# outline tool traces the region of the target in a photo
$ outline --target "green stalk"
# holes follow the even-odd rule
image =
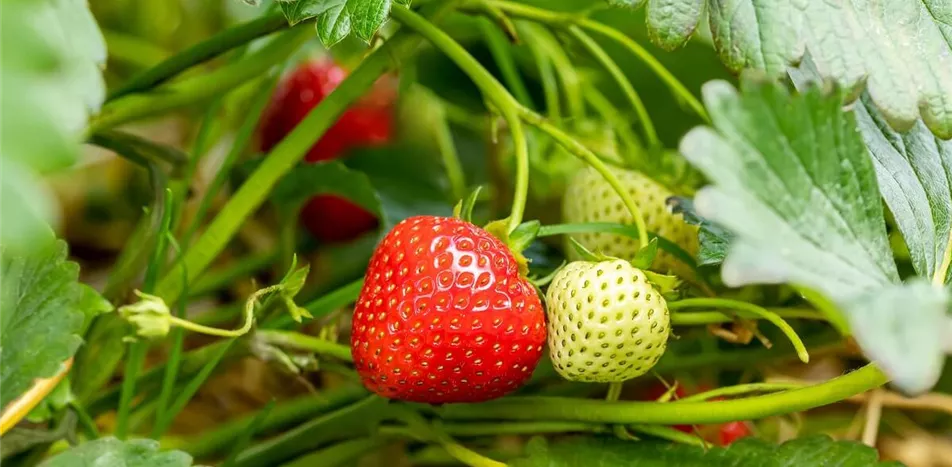
[[[492,56],[498,67],[503,79],[506,83],[512,94],[520,103],[531,108],[535,108],[527,87],[517,67],[510,50],[510,44],[503,32],[496,28],[489,19],[478,19],[478,25]]]
[[[523,36],[536,64],[538,71],[546,107],[546,114],[549,119],[553,121],[562,121],[562,114],[561,97],[555,69],[552,59],[543,51],[544,47],[540,44],[541,40],[536,37],[536,29],[537,25],[530,23],[523,23],[519,24]]]
[[[678,399],[672,402],[678,403],[710,400],[718,397],[744,395],[752,393],[769,392],[776,392],[802,388],[804,385],[800,383],[752,383],[748,384],[722,387]]]
[[[260,253],[243,256],[228,266],[210,270],[189,289],[188,297],[199,297],[219,290],[235,283],[238,279],[255,274],[275,262],[278,256],[277,251],[268,251]]]
[[[231,339],[225,344],[219,350],[188,383],[176,399],[174,403],[168,410],[164,419],[154,421],[158,427],[154,430],[160,433],[164,433],[174,420],[176,416],[180,413],[198,390],[204,383],[227,353],[236,339]]]
[[[577,26],[569,26],[568,31],[601,65],[612,77],[632,106],[643,128],[648,145],[653,148],[659,148],[661,144],[651,119],[643,102],[634,87],[616,63],[599,44]]]
[[[367,396],[367,391],[361,387],[348,386],[323,391],[318,394],[304,396],[278,404],[263,419],[258,429],[258,433],[267,433],[287,428],[310,419],[317,419],[323,415],[356,402]],[[197,458],[207,458],[227,450],[241,435],[249,424],[263,412],[244,416],[220,424],[211,431],[192,438],[183,445],[177,447]]]
[[[282,464],[281,467],[300,467],[356,465],[359,458],[365,453],[379,449],[386,445],[387,440],[382,438],[377,438],[365,437],[344,441],[306,455],[300,457],[290,462]]]
[[[649,52],[628,36],[617,30],[588,18],[570,13],[558,12],[519,3],[501,0],[479,0],[465,3],[462,8],[466,10],[478,13],[483,13],[478,3],[487,2],[509,15],[545,24],[555,28],[563,28],[575,25],[590,32],[601,35],[614,41],[623,46],[645,63],[669,88],[678,100],[685,102],[699,116],[706,122],[711,122],[704,108],[696,97],[654,57]]]
[[[316,353],[316,354],[334,357],[351,363],[353,360],[349,346],[291,331],[260,330],[255,333],[255,337],[268,344]]]
[[[172,397],[172,395],[177,378],[184,346],[185,330],[177,327],[171,330],[172,340],[172,347],[166,362],[160,393],[156,404],[155,421],[163,420]],[[186,297],[184,296],[178,300],[176,310],[176,317],[180,319],[184,319],[186,315]],[[153,429],[152,438],[159,439],[162,434],[159,423],[153,423]],[[188,284],[187,277],[182,279]],[[178,254],[181,255],[181,250],[178,250]]]
[[[415,48],[417,41],[405,34],[398,33],[372,53],[328,96],[317,105],[299,125],[275,147],[263,162],[231,198],[174,269],[159,282],[158,295],[169,301],[177,298],[182,292],[183,284],[177,269],[184,267],[194,277],[200,275],[228,243],[248,217],[264,202],[274,185],[303,158],[307,151],[354,101],[364,94],[391,65],[393,56],[404,56]]]
[[[260,90],[252,100],[245,117],[236,133],[235,137],[228,152],[217,171],[211,183],[204,192],[183,238],[183,244],[187,246],[199,228],[210,207],[213,200],[231,174],[231,170],[240,155],[247,149],[257,127],[261,117],[270,99],[272,91],[278,80],[278,73],[259,79],[257,88]]]
[[[476,420],[497,419],[502,420],[579,421],[610,424],[704,424],[748,420],[802,411],[834,403],[863,392],[879,387],[888,382],[888,377],[871,363],[860,369],[817,385],[776,393],[726,401],[665,403],[649,402],[611,402],[587,399],[544,397],[509,397],[480,404],[450,404],[437,409],[442,418],[449,420]]]
[[[141,94],[131,94],[106,104],[98,116],[90,121],[85,134],[90,135],[132,121],[160,114],[183,107],[195,105],[220,95],[258,77],[277,63],[282,62],[296,50],[299,46],[312,37],[313,31],[296,29],[285,32],[253,54],[237,62],[219,68],[212,72],[178,82],[174,82]]]
[[[185,50],[134,77],[127,83],[109,94],[107,101],[111,101],[128,94],[141,91],[155,86],[191,67],[214,57],[222,53],[261,37],[287,27],[287,22],[282,13],[273,13],[257,19],[225,30],[208,39]]]
[[[434,129],[435,137],[439,153],[442,160],[453,198],[459,200],[463,198],[466,194],[466,182],[451,128],[447,117],[445,111],[442,111],[435,122],[436,126]]]
[[[548,58],[562,86],[566,99],[568,116],[575,119],[585,119],[585,108],[582,93],[581,79],[576,68],[555,36],[546,28],[536,24],[529,23],[527,25],[533,39],[540,53]]]
[[[667,303],[669,310],[676,310],[685,308],[700,307],[711,307],[732,309],[739,310],[756,315],[768,321],[778,327],[790,341],[796,350],[801,361],[805,363],[809,362],[809,355],[802,341],[795,331],[784,319],[760,306],[736,300],[717,298],[692,298]]]
[[[679,312],[671,314],[671,324],[677,326],[693,326],[733,322],[734,318],[717,311],[701,311],[699,312]],[[825,315],[814,310],[800,309],[768,308],[768,311],[784,319],[802,319],[818,321],[826,321]],[[736,313],[744,319],[758,319],[762,318],[761,316],[741,311]]]
[[[521,109],[522,118],[527,122],[543,131],[561,145],[570,153],[581,159],[597,171],[617,193],[634,219],[638,234],[640,248],[647,246],[649,242],[647,230],[643,214],[638,206],[613,172],[609,169],[607,165],[590,150],[556,126],[537,114],[526,109]]]
[[[528,186],[528,151],[526,138],[518,112],[519,105],[500,82],[493,77],[486,69],[462,47],[448,35],[420,16],[401,5],[394,5],[391,11],[392,18],[421,35],[449,58],[469,76],[488,100],[496,107],[508,124],[516,151],[517,173],[512,210],[507,222],[507,232],[511,232],[521,223],[527,198]]]
[[[272,411],[275,405],[275,400],[271,399],[265,407],[257,413],[237,439],[230,451],[229,455],[221,465],[221,467],[232,467],[239,453],[244,450],[251,440],[260,429],[264,421]]]

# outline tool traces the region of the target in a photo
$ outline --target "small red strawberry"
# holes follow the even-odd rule
[[[721,446],[727,446],[741,438],[750,436],[752,433],[746,422],[739,421],[724,423],[719,428],[719,441]]]
[[[347,71],[328,59],[319,59],[303,63],[290,74],[277,88],[270,104],[263,117],[260,132],[261,150],[270,151],[304,119],[310,111],[332,92],[347,75]],[[311,148],[305,158],[309,163],[339,158],[352,148],[375,146],[387,143],[392,136],[394,89],[387,81],[380,81],[369,94],[345,112],[339,119]],[[372,214],[355,204],[336,195],[320,195],[311,199],[302,211],[302,220],[306,228],[319,240],[329,242],[350,240],[376,227],[378,221]]]
[[[379,395],[394,399],[427,403],[476,402],[497,398],[518,388],[528,380],[541,356],[546,337],[543,306],[532,285],[520,276],[517,260],[503,242],[477,226],[459,219],[427,216],[405,219],[389,232],[374,252],[365,276],[365,283],[357,302],[352,325],[351,350],[357,371],[366,387]]]

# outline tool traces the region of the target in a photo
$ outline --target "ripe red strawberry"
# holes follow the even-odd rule
[[[719,441],[721,446],[727,446],[741,438],[749,436],[752,434],[747,424],[741,421],[736,421],[734,422],[730,422],[723,424],[719,427]]]
[[[478,402],[499,397],[516,389],[526,382],[541,357],[546,335],[543,307],[532,285],[519,275],[517,260],[501,241],[477,226],[455,218],[419,216],[404,220],[391,230],[374,252],[365,276],[365,283],[357,302],[352,325],[351,348],[356,368],[365,386],[377,394],[394,399],[427,403]]]
[[[275,146],[301,122],[313,108],[332,92],[347,75],[347,71],[326,58],[304,62],[290,74],[277,88],[270,104],[264,115],[260,133],[261,150],[269,151]],[[311,148],[305,158],[308,163],[334,159],[342,156],[350,149],[384,144],[390,140],[392,131],[394,88],[385,81],[380,81],[369,94],[345,112],[339,119]],[[320,195],[311,199],[302,211],[302,220],[305,226],[317,239],[327,242],[346,241],[375,228],[378,222],[373,215],[352,202],[334,195]]]

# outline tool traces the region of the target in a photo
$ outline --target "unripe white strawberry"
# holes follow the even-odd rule
[[[547,291],[548,345],[553,366],[560,375],[571,381],[594,382],[620,382],[645,374],[655,365],[664,352],[670,332],[670,315],[664,298],[648,281],[644,273],[623,259],[599,262],[575,261],[565,266],[554,278]]]
[[[666,199],[673,195],[667,188],[639,172],[612,167],[612,171],[619,179],[643,213],[648,230],[676,244],[694,258],[698,251],[697,228],[684,222],[682,215],[671,213],[666,205]],[[567,188],[563,201],[563,219],[569,223],[606,222],[632,224],[633,218],[619,196],[603,177],[594,169],[587,167],[574,177]],[[637,239],[608,233],[579,233],[571,236],[589,250],[624,259],[632,259],[640,248]],[[691,268],[667,252],[659,251],[651,269],[666,273],[670,271],[683,278],[690,278],[693,274]],[[569,259],[580,259],[573,248],[566,248]]]

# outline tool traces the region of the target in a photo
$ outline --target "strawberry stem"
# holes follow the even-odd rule
[[[752,393],[763,393],[785,391],[805,387],[800,383],[751,383],[738,385],[721,387],[689,396],[683,397],[674,402],[688,402],[705,401],[724,396],[731,396],[746,395]]]
[[[627,190],[625,190],[617,176],[609,169],[607,165],[590,150],[559,128],[546,120],[541,116],[530,110],[524,108],[520,109],[522,118],[528,123],[538,128],[550,136],[570,153],[583,160],[601,174],[622,200],[632,216],[638,230],[639,248],[643,248],[649,244],[649,239],[643,214]]]
[[[692,298],[668,303],[668,307],[671,311],[680,309],[698,307],[708,307],[733,309],[743,311],[754,314],[770,322],[779,328],[790,341],[796,350],[800,360],[805,363],[809,363],[809,355],[802,341],[793,328],[782,318],[776,314],[760,306],[753,304],[736,300],[717,298]]]
[[[468,75],[488,100],[502,116],[508,125],[515,149],[516,167],[516,180],[511,211],[507,224],[507,231],[512,232],[522,221],[528,194],[529,168],[528,143],[519,113],[521,106],[499,81],[493,76],[457,42],[444,32],[423,18],[402,5],[394,5],[391,11],[391,17],[405,26],[415,31],[447,56]]]
[[[666,403],[628,401],[620,402],[560,397],[509,397],[476,405],[470,404],[448,404],[438,410],[442,418],[449,420],[482,420],[489,419],[512,420],[538,420],[581,421],[610,424],[704,424],[748,420],[802,411],[837,402],[881,386],[889,381],[888,377],[872,363],[860,369],[819,384],[770,394],[716,402],[688,402]]]

